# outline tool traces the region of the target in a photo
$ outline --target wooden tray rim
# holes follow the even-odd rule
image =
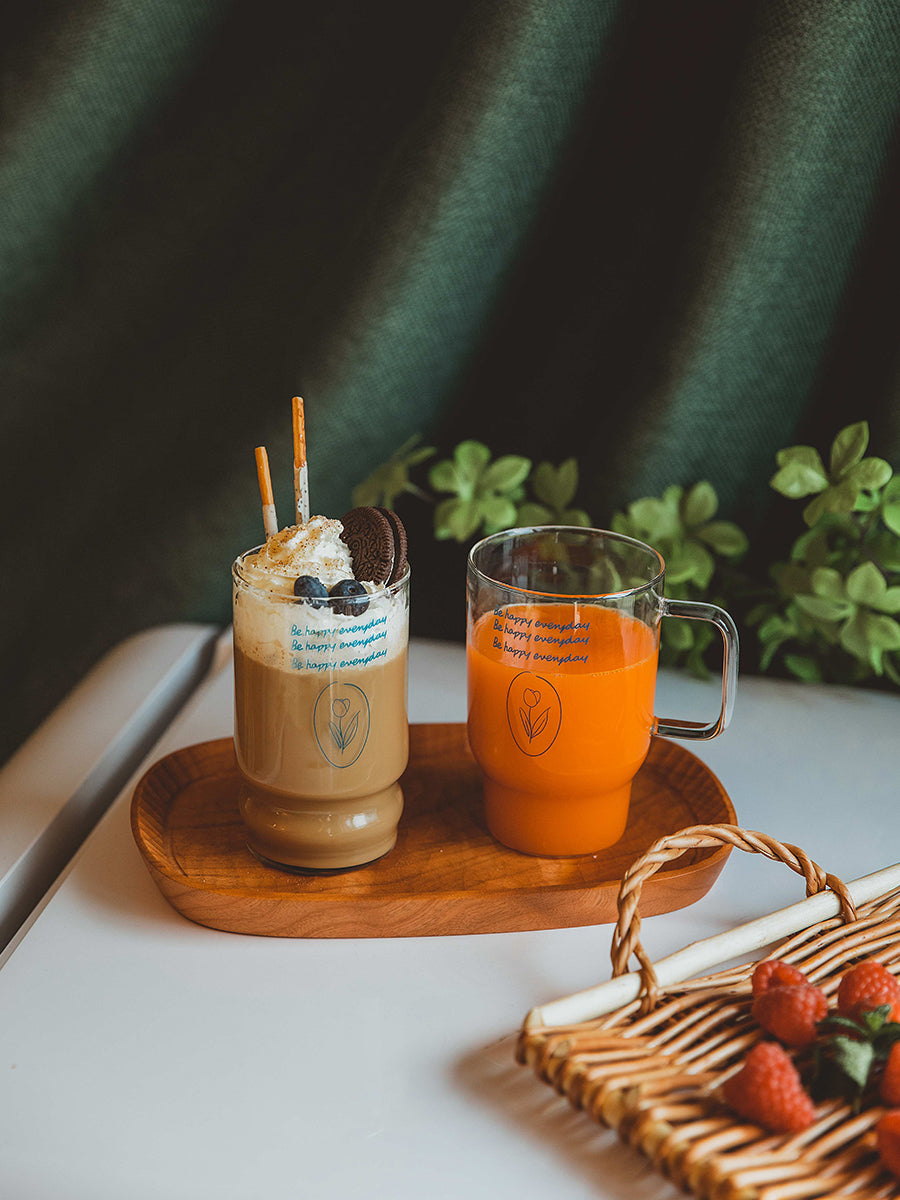
[[[334,904],[338,897],[362,910],[376,910],[388,904],[409,904],[417,902],[439,902],[445,910],[472,901],[473,889],[423,891],[414,889],[373,892],[352,891],[352,872],[345,877],[351,884],[351,889],[342,893],[314,890],[315,877],[299,876],[303,890],[262,891],[256,886],[230,884],[204,884],[201,879],[176,869],[170,856],[159,855],[145,837],[143,796],[154,780],[175,759],[187,785],[219,773],[202,770],[204,762],[233,752],[233,738],[228,736],[207,740],[173,750],[150,765],[136,784],[131,805],[131,828],[136,845],[158,887],[164,879],[184,893],[214,896],[227,900],[268,900],[281,904],[317,910]],[[652,901],[654,886],[672,885],[701,874],[711,877],[696,899],[706,894],[717,878],[732,848],[725,846],[695,851],[694,861],[685,865],[665,864],[648,884],[648,913],[673,911],[683,905],[671,905],[653,910]],[[547,892],[557,899],[618,887],[620,877],[516,885],[515,895],[531,897]],[[736,820],[734,806],[724,786],[708,765],[677,742],[663,738],[653,738],[658,753],[692,760],[715,788],[723,806],[722,820],[730,823]],[[487,888],[481,893],[488,902],[493,895],[499,902],[511,893]],[[426,723],[430,728],[464,728],[464,723]],[[169,893],[163,891],[164,898],[182,915],[195,919],[181,910]],[[165,788],[167,803],[173,801],[178,793]],[[527,928],[553,928],[572,927],[554,924]],[[588,859],[592,856],[571,856]]]

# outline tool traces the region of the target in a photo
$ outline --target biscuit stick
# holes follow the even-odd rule
[[[293,412],[294,481],[296,520],[296,524],[307,524],[310,515],[306,450],[304,405],[301,397],[294,397],[292,402]]]
[[[267,538],[278,532],[278,527],[267,453],[265,446],[257,446],[255,452],[258,478],[262,507],[265,532]]]

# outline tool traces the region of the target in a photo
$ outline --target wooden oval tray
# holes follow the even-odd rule
[[[735,812],[721,783],[697,757],[675,743],[656,738],[634,785],[629,823],[617,846],[594,855],[558,859],[527,856],[500,846],[489,834],[484,823],[479,769],[470,753],[464,724],[411,725],[411,758],[402,782],[405,804],[396,848],[379,862],[336,876],[299,876],[261,864],[247,848],[237,805],[238,781],[232,738],[186,747],[156,762],[138,783],[132,801],[132,830],[138,847],[161,893],[179,913],[199,924],[230,932],[287,937],[375,937],[465,934],[567,927],[615,921],[618,884],[627,867],[658,837],[698,823],[735,822]],[[655,874],[645,885],[640,905],[644,916],[687,906],[706,893],[718,875],[730,850],[727,846],[690,851]]]

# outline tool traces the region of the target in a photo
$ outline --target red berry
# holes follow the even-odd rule
[[[860,1021],[863,1014],[885,1004],[891,1005],[893,1010],[887,1019],[892,1020],[900,1019],[900,984],[890,971],[881,964],[873,960],[867,960],[851,968],[843,974],[837,995],[837,1007],[841,1015]]]
[[[891,1047],[885,1062],[883,1073],[879,1085],[879,1095],[886,1105],[893,1107],[900,1106],[900,1042],[895,1042]]]
[[[778,1043],[765,1041],[753,1046],[741,1070],[725,1082],[722,1089],[724,1101],[740,1115],[774,1132],[794,1132],[805,1128],[815,1120],[814,1103],[803,1086],[795,1066],[787,1052]]]
[[[760,1025],[784,1044],[795,1047],[810,1045],[815,1040],[817,1033],[816,1025],[828,1014],[828,1000],[822,990],[808,983],[769,987],[758,995],[752,1004],[752,1014]]]
[[[808,983],[807,978],[801,970],[791,964],[776,959],[761,961],[755,969],[752,976],[752,990],[754,997],[771,987],[804,984]]]
[[[900,1178],[900,1109],[890,1109],[880,1118],[876,1126],[876,1134],[878,1151],[883,1164],[891,1173]]]

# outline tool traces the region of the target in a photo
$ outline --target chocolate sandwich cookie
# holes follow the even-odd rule
[[[387,583],[393,571],[395,554],[395,540],[392,525],[386,516],[375,507],[361,506],[351,510],[342,517],[343,530],[341,537],[349,549],[356,579],[383,585]]]
[[[408,542],[405,528],[399,517],[390,509],[379,507],[376,509],[387,518],[391,525],[394,538],[394,562],[391,574],[387,582],[392,585],[399,580],[407,569],[408,561]]]
[[[393,584],[402,577],[407,567],[407,535],[401,519],[389,509],[372,506],[360,506],[349,511],[342,519],[343,530],[341,537],[350,550],[355,574],[358,579],[385,585]]]

